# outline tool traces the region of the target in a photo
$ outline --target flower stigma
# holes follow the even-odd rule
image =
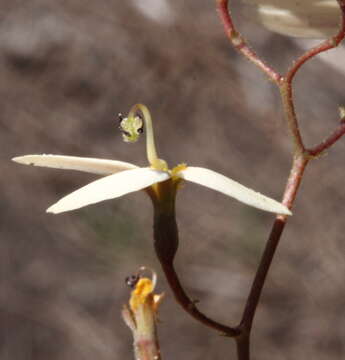
[[[143,121],[141,117],[139,116],[135,116],[133,120],[133,118],[129,119],[127,116],[127,118],[123,118],[122,114],[120,112],[118,115],[120,122],[120,123],[119,127],[122,133],[123,139],[126,142],[130,142],[132,143],[137,141],[140,135],[143,131]]]
[[[162,297],[162,295],[153,294],[156,286],[157,278],[156,273],[152,270],[143,266],[139,270],[138,277],[138,280],[134,287],[133,292],[132,290],[130,300],[129,302],[130,308],[133,312],[137,311],[139,307],[145,304],[149,304],[155,312]],[[151,278],[144,276],[140,276],[139,274],[148,269],[151,273]]]
[[[146,106],[142,104],[135,104],[130,110],[127,117],[123,118],[119,113],[120,121],[120,129],[122,133],[124,141],[133,143],[137,141],[139,137],[143,132],[143,122],[145,123],[146,139],[146,145],[147,157],[152,169],[168,172],[171,177],[163,183],[154,184],[146,190],[153,200],[158,199],[159,204],[163,202],[168,203],[174,199],[176,195],[176,191],[183,180],[178,175],[179,172],[187,168],[187,165],[183,163],[176,166],[172,169],[169,169],[166,161],[158,157],[155,142],[152,118],[150,112]],[[137,115],[139,111],[141,115]]]
[[[156,282],[156,274],[153,270],[143,267],[141,267],[136,275],[133,275],[139,277],[138,282],[134,285],[134,289],[131,293],[129,304],[124,305],[122,312],[122,316],[126,324],[131,330],[133,335],[135,356],[136,359],[160,359],[160,353],[157,336],[157,326],[158,318],[157,311],[159,306],[162,301],[164,294],[158,294],[154,293]],[[140,272],[144,271],[148,269],[151,273],[151,277],[141,276]]]

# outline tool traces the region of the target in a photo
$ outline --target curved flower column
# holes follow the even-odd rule
[[[146,127],[146,140],[148,167],[141,167],[122,161],[55,155],[27,155],[13,158],[13,161],[27,165],[75,170],[93,173],[100,175],[108,175],[85,186],[69,194],[47,209],[47,212],[58,213],[74,210],[88,205],[115,198],[139,190],[146,189],[154,201],[160,203],[163,209],[175,195],[178,185],[181,181],[185,180],[199,184],[220,192],[248,205],[262,210],[285,215],[291,215],[290,211],[283,205],[275,200],[256,192],[225,176],[211,170],[199,167],[192,167],[182,164],[170,169],[165,161],[157,157],[151,116],[145,105],[137,104],[131,110],[127,118],[122,119],[121,123],[124,139],[128,141],[135,141],[139,134],[138,130],[142,129],[141,119],[137,114],[138,110],[142,113]],[[161,182],[167,182],[163,185],[158,186]]]
[[[69,194],[48,208],[47,212],[56,214],[73,210],[102,201],[119,197],[138,190],[146,190],[152,200],[154,207],[155,248],[160,260],[171,263],[177,250],[178,242],[177,227],[175,217],[175,199],[180,183],[184,180],[199,184],[222,193],[248,205],[263,210],[284,215],[291,215],[290,210],[284,205],[276,201],[242,185],[235,181],[209,169],[198,167],[192,167],[182,164],[170,169],[166,161],[157,156],[151,116],[146,106],[138,103],[131,109],[127,118],[120,117],[121,121],[120,126],[125,141],[130,142],[136,141],[143,130],[143,121],[145,122],[146,134],[146,150],[149,167],[141,167],[121,161],[57,155],[29,155],[12,158],[17,162],[22,164],[82,171],[103,175],[108,175],[89,184]],[[142,113],[142,117],[138,116],[138,112]]]
[[[13,158],[16,162],[28,165],[41,166],[75,170],[108,175],[85,186],[69,194],[47,209],[51,213],[59,213],[73,210],[105,200],[112,199],[139,190],[146,190],[154,205],[154,244],[156,252],[176,299],[184,309],[199,321],[228,335],[235,336],[239,330],[214,321],[207,317],[196,308],[195,303],[186,294],[175,271],[173,263],[178,246],[178,231],[175,212],[175,205],[176,193],[182,181],[190,181],[220,192],[250,206],[267,211],[280,214],[284,216],[291,215],[290,210],[284,205],[276,201],[242,185],[235,181],[211,170],[199,167],[192,167],[182,164],[170,169],[165,161],[157,156],[151,116],[145,105],[137,104],[131,109],[127,118],[121,118],[120,126],[125,141],[136,141],[143,129],[143,120],[146,126],[146,147],[149,166],[140,168],[135,165],[119,161],[56,155],[29,155]],[[137,115],[139,111],[143,117]]]

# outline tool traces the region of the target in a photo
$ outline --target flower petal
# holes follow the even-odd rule
[[[16,157],[11,160],[22,164],[29,165],[62,169],[76,170],[95,174],[106,175],[112,174],[120,171],[137,168],[135,165],[125,162],[112,160],[92,158],[69,156],[41,154],[43,155],[28,155]]]
[[[339,28],[340,9],[336,0],[308,0],[298,1],[276,0],[246,0],[247,5],[244,10],[249,19],[255,20],[260,22],[268,29],[285,35],[298,37],[313,38],[321,39],[336,34]]]
[[[188,167],[177,174],[177,176],[189,181],[205,186],[234,198],[248,205],[267,211],[280,214],[291,215],[291,213],[286,206],[253,190],[246,187],[235,181],[209,169],[197,167]]]
[[[136,169],[126,170],[97,180],[73,192],[60,200],[49,208],[46,211],[55,214],[76,209],[102,201],[118,197],[136,191],[143,189],[153,184],[167,180],[170,176],[167,172],[159,171],[148,168],[138,168]]]

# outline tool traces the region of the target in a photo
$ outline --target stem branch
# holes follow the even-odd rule
[[[271,264],[276,250],[287,221],[287,216],[278,215],[274,222],[260,262],[251,288],[247,300],[239,327],[241,330],[241,335],[236,339],[238,358],[240,360],[250,360],[250,335],[254,317]],[[301,183],[304,171],[308,162],[308,157],[304,155],[295,156],[292,167],[286,186],[283,198],[284,205],[291,209],[299,187]]]
[[[285,115],[289,131],[294,144],[294,149],[295,153],[302,154],[304,153],[305,149],[302,138],[299,128],[298,120],[296,114],[294,104],[292,90],[292,85],[291,81],[289,81],[287,77],[283,77],[281,81],[279,87],[284,114]]]
[[[236,339],[238,360],[250,360],[250,335],[255,314],[270,267],[276,250],[287,222],[287,216],[279,215],[275,219],[247,299],[240,324],[236,327],[226,326],[207,317],[196,308],[195,302],[190,299],[182,286],[174,268],[173,262],[178,246],[178,235],[175,215],[174,202],[172,202],[168,213],[162,212],[154,200],[155,218],[154,230],[155,236],[155,249],[169,284],[178,303],[192,316],[203,324],[223,333],[228,336]],[[227,36],[235,49],[261,69],[279,88],[284,111],[291,137],[295,146],[293,154],[293,162],[284,193],[282,203],[291,209],[301,183],[304,172],[310,160],[314,158],[330,147],[345,134],[345,119],[341,119],[340,125],[331,135],[318,145],[308,149],[304,146],[295,110],[292,84],[294,77],[303,64],[320,53],[335,47],[345,38],[345,0],[337,0],[342,13],[342,23],[339,32],[334,36],[308,51],[297,59],[284,76],[281,75],[260,58],[248,45],[246,41],[235,28],[228,6],[229,0],[217,0],[217,8]]]
[[[232,20],[230,12],[228,8],[228,0],[217,0],[217,9],[225,30],[227,36],[235,49],[241,53],[249,60],[262,70],[273,82],[277,83],[281,80],[281,75],[271,67],[256,54],[249,46],[245,40],[241,35],[236,29]]]
[[[320,155],[329,148],[338,140],[345,134],[345,123],[344,119],[343,119],[338,127],[323,141],[319,144],[315,146],[308,149],[307,148],[307,152],[311,157],[316,157]]]
[[[172,180],[157,184],[160,189],[160,193],[165,194],[165,198],[157,199],[150,189],[148,192],[153,202],[154,208],[154,245],[156,253],[171,289],[177,302],[181,305],[183,309],[199,322],[218,331],[227,336],[232,337],[239,335],[239,330],[212,320],[201,312],[196,306],[195,301],[191,300],[186,293],[181,283],[175,270],[173,262],[177,251],[179,242],[175,211],[175,201],[176,191],[174,182]]]
[[[203,324],[229,337],[235,337],[240,334],[240,330],[236,328],[233,328],[215,321],[206,316],[201,312],[197,308],[194,301],[189,298],[181,284],[177,274],[174,268],[173,263],[161,262],[162,268],[164,272],[170,287],[174,295],[177,302],[182,306],[184,310],[197,320]]]
[[[255,313],[265,281],[277,247],[287,221],[287,216],[278,215],[273,224],[270,235],[263,254],[254,279],[246,304],[241,321],[240,327],[245,329],[245,333],[250,331]],[[298,156],[294,158],[292,167],[286,186],[283,198],[283,204],[291,209],[299,187],[301,183],[304,171],[308,162],[307,156]]]
[[[292,82],[297,72],[302,66],[305,63],[320,53],[335,47],[345,38],[345,0],[337,0],[341,10],[342,18],[341,26],[338,33],[334,36],[326,40],[319,45],[311,49],[298,58],[287,72],[285,76],[282,76],[268,65],[251,50],[241,35],[235,28],[228,6],[229,0],[217,0],[217,8],[227,36],[234,47],[244,56],[251,61],[269,77],[279,88],[284,111],[290,135],[294,145],[293,162],[286,186],[283,198],[283,204],[291,209],[301,182],[306,167],[309,161],[319,155],[334,144],[339,138],[345,134],[345,121],[341,118],[341,123],[333,133],[321,143],[309,149],[305,148],[300,131],[293,98],[293,89]],[[269,270],[276,250],[287,221],[287,217],[278,215],[274,222],[251,288],[246,303],[240,324],[237,328],[241,333],[235,338],[237,345],[237,354],[239,360],[250,360],[250,335],[253,321],[265,282]]]
[[[341,11],[341,23],[340,28],[337,34],[327,39],[320,44],[307,51],[294,62],[292,66],[289,70],[286,76],[287,83],[291,83],[295,75],[302,65],[313,58],[317,55],[321,53],[331,49],[337,47],[344,38],[345,36],[345,0],[337,0]]]

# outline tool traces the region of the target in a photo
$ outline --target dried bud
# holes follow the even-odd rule
[[[154,292],[156,281],[156,274],[152,271],[152,279],[136,275],[136,281],[133,286],[133,290],[129,302],[129,306],[125,305],[122,311],[122,315],[125,322],[133,333],[135,357],[137,360],[152,359],[159,360],[160,358],[156,327],[157,317],[157,309],[163,298],[163,294],[154,294]],[[141,268],[140,271],[146,270],[146,268]],[[132,276],[126,279],[132,279]]]

